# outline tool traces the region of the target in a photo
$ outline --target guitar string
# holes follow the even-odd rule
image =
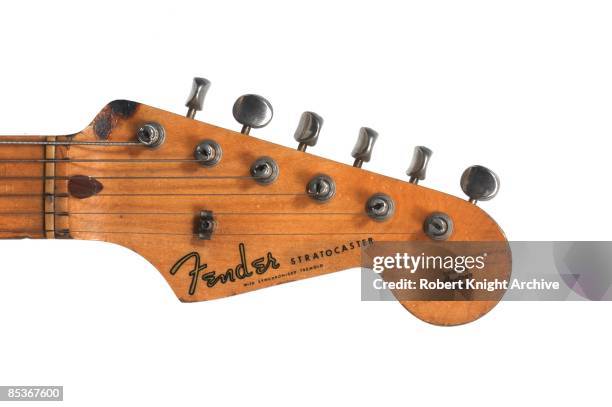
[[[96,176],[88,175],[83,177],[95,179],[162,179],[255,179],[258,177],[250,176],[226,175],[210,176],[203,175],[201,176]],[[69,180],[76,175],[71,176],[0,176],[0,180],[35,180],[39,181],[48,180]]]
[[[416,232],[366,232],[331,232],[309,233],[262,233],[258,232],[252,233],[231,233],[213,232],[213,236],[324,236],[347,235],[416,235]],[[129,231],[125,230],[121,231],[84,230],[71,230],[66,230],[67,233],[81,233],[104,234],[123,234],[146,235],[159,235],[182,236],[191,236],[196,237],[199,235],[192,233],[162,232],[134,231]],[[0,230],[0,233],[19,233],[42,234],[49,232],[61,233],[61,230],[49,230],[35,229],[27,230]]]
[[[0,140],[0,145],[18,145],[22,146],[35,145],[70,146],[74,145],[95,146],[109,146],[107,147],[126,146],[131,147],[136,146],[149,148],[143,144],[139,142],[132,142],[110,141],[48,141],[14,140]]]
[[[48,215],[63,216],[82,215],[89,216],[93,215],[144,216],[166,215],[175,216],[196,216],[197,212],[65,212],[59,211],[7,212],[0,212],[0,215]],[[326,213],[308,212],[271,212],[267,213],[255,212],[216,212],[215,215],[224,216],[231,216],[235,215],[244,216],[299,216],[303,215],[310,216],[352,216],[363,215],[363,212],[330,212]],[[339,232],[306,233],[228,233],[218,232],[214,235],[227,236],[256,235],[280,235],[278,236],[293,235],[297,236],[304,235],[341,235],[364,234],[414,234],[416,233],[404,232]],[[159,232],[131,231],[113,231],[91,230],[76,230],[68,229],[69,233],[104,233],[167,235],[177,235],[186,236],[190,235],[197,236],[197,234],[189,233]],[[43,232],[40,229],[36,230],[0,230],[0,232],[9,233],[45,233],[54,231],[47,231]],[[56,231],[61,233],[61,229]]]
[[[74,159],[69,158],[65,159],[0,159],[0,163],[74,163],[183,163],[199,163],[203,160],[194,159],[176,158],[146,159],[125,159],[119,158],[115,159],[111,158],[107,159]]]
[[[95,197],[105,196],[138,197],[166,196],[177,197],[188,197],[211,196],[302,196],[306,197],[310,195],[304,192],[299,193],[100,193],[95,195]],[[0,198],[27,197],[45,197],[45,196],[57,198],[67,198],[70,196],[66,193],[45,194],[43,193],[17,193],[13,194],[0,194]]]
[[[91,215],[144,216],[168,215],[173,216],[189,216],[193,218],[198,213],[194,212],[65,212],[59,211],[43,211],[4,213],[0,212],[0,216],[5,215],[11,216],[16,215],[43,215],[66,216],[78,215],[91,216]],[[224,236],[263,235],[269,235],[288,236],[293,235],[297,236],[306,235],[353,235],[357,234],[382,235],[394,235],[415,234],[417,233],[404,231],[398,232],[377,232],[373,231],[367,232],[336,232],[306,233],[230,233],[216,232],[215,235]],[[235,215],[244,216],[299,216],[303,215],[310,216],[316,215],[321,216],[352,216],[363,215],[362,212],[319,213],[311,212],[279,212],[263,213],[251,212],[247,213],[243,212],[215,212],[215,215],[224,216],[231,216]],[[99,233],[103,234],[110,233],[129,234],[166,235],[197,236],[197,234],[191,233],[157,232],[133,231],[114,231],[92,230],[78,230],[68,229],[67,233]],[[44,232],[40,229],[26,230],[15,230],[5,229],[0,231],[6,233],[26,233],[39,234],[53,231],[49,230]],[[55,231],[61,234],[61,229]]]
[[[147,216],[160,215],[175,216],[190,215],[195,216],[199,213],[197,211],[189,212],[68,212],[59,210],[57,211],[52,211],[8,212],[0,212],[0,215],[13,216],[39,215],[41,214],[48,215],[52,214],[60,216],[85,215],[110,215],[133,216]],[[225,216],[232,216],[236,215],[243,216],[281,216],[286,215],[293,216],[308,215],[325,216],[347,216],[362,215],[364,212],[325,212],[321,213],[313,212],[216,212],[215,210],[214,215]]]
[[[75,212],[58,210],[54,211],[8,212],[0,212],[0,215],[14,216],[12,215],[44,215],[67,216],[76,215],[93,216],[97,215],[142,216],[169,215],[171,216],[186,215],[196,216],[197,212],[90,212]],[[215,212],[216,215],[266,216],[298,215],[312,216],[316,215],[323,216],[349,216],[362,215],[362,212]],[[300,196],[309,197],[304,193],[295,193],[287,194],[279,193],[273,194],[249,193],[239,193],[235,194],[185,194],[177,195],[182,197],[201,196],[275,196]],[[142,197],[153,196],[170,196],[174,197],[178,194],[106,194],[106,196],[138,196]],[[0,198],[14,196],[41,197],[41,194],[17,194],[9,195],[3,194]],[[39,230],[35,231],[5,230],[2,232],[19,233],[44,233]],[[83,233],[115,233],[117,232],[97,231],[80,231]],[[342,232],[334,232],[330,234],[352,234],[353,232],[348,233]],[[130,233],[137,234],[142,233],[137,231],[125,231],[125,233]],[[398,232],[390,234],[403,234],[406,232]],[[378,232],[360,232],[363,233],[380,233]],[[146,234],[155,234],[152,232],[146,232]]]

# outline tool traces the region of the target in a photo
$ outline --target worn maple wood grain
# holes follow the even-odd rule
[[[67,193],[67,177],[75,175],[92,176],[104,186],[96,195],[81,200],[72,196],[55,200],[55,212],[68,212],[69,216],[55,215],[55,230],[69,230],[65,237],[112,242],[130,248],[144,257],[160,271],[179,299],[186,302],[214,299],[359,266],[362,248],[375,242],[429,240],[422,230],[423,220],[433,212],[445,212],[454,219],[453,241],[506,241],[503,233],[494,221],[480,208],[454,196],[333,161],[143,105],[113,102],[98,115],[91,125],[78,134],[57,139],[80,141],[134,141],[137,128],[146,122],[158,122],[166,129],[166,141],[160,148],[73,146],[56,148],[56,156],[76,161],[55,163],[55,193]],[[411,312],[422,319],[435,324],[452,325],[468,322],[486,314],[498,301],[401,302]],[[209,169],[195,162],[146,161],[164,159],[191,160],[196,143],[206,139],[215,140],[224,149],[221,163]],[[364,212],[365,201],[374,193],[385,193],[395,199],[396,214],[386,222],[373,221]],[[305,186],[312,177],[323,172],[336,181],[337,193],[331,201],[321,204],[306,196]],[[269,156],[279,164],[280,175],[272,185],[261,185],[249,178],[249,167],[260,156]],[[201,210],[213,211],[217,226],[210,240],[198,240],[194,235],[194,221]],[[3,212],[21,205],[35,211],[44,209],[42,196],[37,199],[0,199],[0,208]],[[1,156],[43,157],[44,148],[4,147]],[[0,163],[2,174],[24,172],[43,175],[43,165],[14,166]],[[495,275],[508,278],[510,272],[509,251],[498,255]],[[43,181],[2,185],[3,190],[43,191]],[[216,276],[226,273],[231,268],[234,279],[209,286],[203,276],[214,271]],[[41,229],[29,237],[44,237],[43,215],[16,226]],[[236,275],[243,272],[241,255],[245,258],[249,275],[241,279]],[[181,267],[175,267],[181,258],[191,254]],[[2,237],[18,237],[18,234],[3,233]],[[104,162],[126,159],[130,162]]]
[[[2,145],[0,149],[0,238],[44,238],[44,202],[43,197],[44,185],[43,176],[44,170],[42,163],[26,163],[4,162],[8,160],[20,159],[37,160],[43,159],[45,150],[44,146],[39,145],[17,146]],[[3,137],[2,140],[44,140],[44,137]],[[32,177],[32,179],[23,179],[18,177]]]

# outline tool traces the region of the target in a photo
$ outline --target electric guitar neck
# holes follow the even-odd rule
[[[495,173],[482,166],[469,167],[460,180],[468,200],[421,186],[432,151],[422,146],[417,147],[405,181],[385,176],[363,169],[370,159],[378,134],[370,128],[360,128],[351,166],[314,155],[309,151],[317,142],[324,119],[309,111],[302,115],[295,133],[296,147],[289,148],[250,136],[273,118],[272,105],[260,95],[244,95],[237,100],[232,111],[241,131],[230,130],[195,120],[195,113],[201,109],[210,82],[196,77],[184,117],[136,102],[121,100],[111,102],[79,133],[60,136],[0,137],[0,238],[86,239],[116,243],[137,252],[156,267],[181,301],[192,302],[219,298],[360,266],[362,250],[378,242],[507,241],[496,222],[474,203],[494,197],[500,184]],[[452,325],[473,321],[491,309],[498,300],[484,301],[400,301],[412,314],[433,324]],[[498,272],[506,276],[511,272],[508,253],[502,253]]]

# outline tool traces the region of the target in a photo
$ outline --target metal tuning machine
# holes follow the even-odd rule
[[[409,182],[414,184],[418,184],[418,182],[423,180],[426,178],[426,174],[427,166],[431,157],[433,153],[429,148],[422,146],[415,147],[411,163],[406,173],[409,177]]]
[[[492,171],[484,166],[474,165],[466,169],[461,176],[460,184],[463,191],[468,197],[470,202],[475,204],[479,201],[488,201],[495,197],[499,191],[500,183],[499,177]]]
[[[261,128],[266,126],[273,119],[273,110],[272,106],[268,100],[261,96],[253,94],[247,94],[238,98],[234,104],[233,109],[233,115],[237,122],[242,124],[241,133],[249,135],[251,128]]]
[[[323,122],[323,118],[314,112],[307,111],[302,113],[298,126],[294,134],[294,138],[298,143],[297,149],[300,151],[306,151],[306,147],[312,147],[316,145]]]
[[[370,128],[366,127],[362,127],[359,132],[358,138],[356,143],[352,151],[352,157],[355,159],[353,165],[355,167],[361,168],[364,162],[368,162],[370,161],[374,145],[378,137],[378,133],[374,130]]]
[[[192,89],[189,96],[185,104],[188,110],[186,117],[194,119],[197,112],[203,110],[204,100],[206,95],[212,83],[205,78],[197,77],[193,79]]]

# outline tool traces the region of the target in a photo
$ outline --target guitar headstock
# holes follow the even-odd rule
[[[55,169],[58,195],[65,195],[56,205],[68,215],[61,221],[63,237],[114,242],[136,251],[149,261],[160,271],[181,301],[191,302],[219,298],[291,281],[360,266],[361,249],[379,241],[506,241],[498,225],[474,202],[493,198],[500,182],[491,171],[479,166],[470,167],[463,175],[461,184],[470,201],[427,188],[417,183],[424,179],[431,151],[424,147],[416,147],[406,182],[360,168],[370,160],[377,134],[373,129],[362,128],[353,152],[354,164],[348,165],[310,154],[306,149],[316,144],[323,121],[316,113],[304,112],[295,134],[297,149],[274,144],[248,135],[251,130],[265,126],[273,118],[272,105],[259,95],[246,95],[239,98],[232,112],[243,128],[238,132],[194,120],[195,112],[201,108],[210,83],[197,78],[187,104],[189,109],[186,117],[130,101],[114,101],[107,105],[84,131],[57,139],[66,143],[57,146],[56,157],[66,161]],[[401,302],[414,314],[429,322],[448,325],[468,322],[481,316],[494,306],[496,301],[464,302],[428,302]]]

